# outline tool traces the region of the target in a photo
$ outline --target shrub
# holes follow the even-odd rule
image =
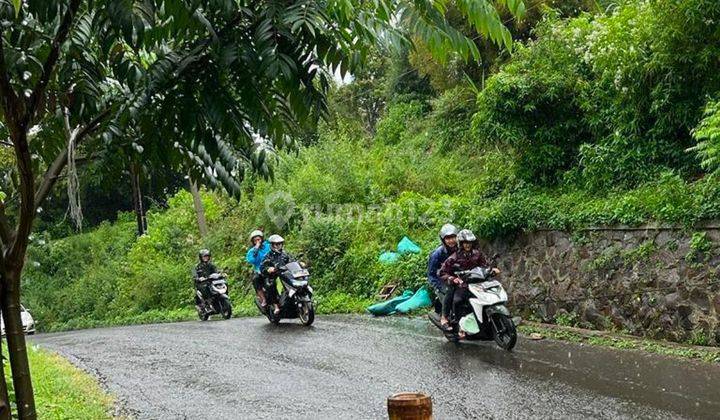
[[[399,143],[406,134],[414,121],[416,121],[422,116],[425,111],[425,105],[419,101],[412,101],[407,103],[397,103],[389,106],[386,114],[377,124],[376,140],[390,145]]]
[[[720,166],[720,101],[709,101],[705,108],[703,119],[693,132],[694,137],[698,144],[690,149],[690,151],[696,151],[701,160],[701,164],[703,168],[709,171],[717,171]]]

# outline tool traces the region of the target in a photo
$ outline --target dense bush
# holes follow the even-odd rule
[[[698,171],[696,158],[685,151],[692,143],[691,131],[699,122],[706,97],[720,91],[720,73],[715,71],[720,50],[720,32],[716,29],[720,14],[720,3],[713,0],[673,0],[669,1],[625,1],[605,15],[585,15],[569,20],[550,19],[536,30],[538,39],[521,48],[510,63],[488,81],[487,88],[478,95],[478,112],[473,121],[481,140],[511,145],[518,157],[521,177],[535,183],[548,184],[559,181],[560,175],[568,170],[567,178],[597,190],[621,187],[631,187],[656,178],[664,171],[673,170],[686,176]]]
[[[419,101],[412,101],[406,103],[402,102],[391,105],[388,109],[385,115],[379,122],[377,126],[376,140],[390,145],[399,143],[407,132],[422,115],[425,109],[425,105]]]
[[[479,93],[477,101],[478,110],[473,119],[473,126],[477,135],[484,145],[499,144],[507,147],[518,158],[519,176],[529,181],[544,184],[553,184],[557,182],[559,173],[577,165],[579,146],[590,138],[590,128],[583,116],[583,91],[587,83],[588,68],[578,57],[574,43],[574,30],[579,25],[575,23],[566,27],[561,22],[551,21],[538,27],[539,41],[531,41],[525,46],[520,46],[513,60],[498,73],[487,81],[486,88]]]
[[[710,101],[705,108],[704,117],[694,132],[694,136],[698,143],[695,147],[691,148],[692,151],[696,151],[701,159],[701,163],[704,169],[711,171],[717,171],[720,166],[720,101]]]

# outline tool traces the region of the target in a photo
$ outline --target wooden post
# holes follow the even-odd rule
[[[390,420],[432,420],[432,401],[430,397],[422,393],[410,392],[406,392],[393,395],[387,399],[388,415]]]

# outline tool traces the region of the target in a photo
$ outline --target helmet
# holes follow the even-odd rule
[[[445,239],[448,236],[455,236],[459,233],[457,229],[454,225],[450,224],[446,224],[441,227],[439,234],[441,241]]]
[[[211,252],[207,249],[201,249],[199,252],[199,260],[202,261],[203,257],[207,256],[210,257],[211,257]]]
[[[268,241],[272,244],[284,243],[284,240],[280,235],[274,234],[269,237]]]
[[[260,238],[264,238],[264,233],[260,230],[254,230],[250,233],[249,240],[252,242],[254,238],[259,236]]]
[[[475,242],[477,239],[473,232],[468,229],[462,229],[458,234],[458,242]]]

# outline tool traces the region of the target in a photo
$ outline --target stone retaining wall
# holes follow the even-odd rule
[[[499,253],[504,282],[510,295],[512,310],[527,318],[597,329],[612,329],[653,338],[720,346],[720,282],[718,270],[720,263],[720,228],[709,225],[700,229],[690,230],[670,227],[612,228],[592,228],[572,233],[556,231],[538,231],[520,235],[512,239],[481,244],[487,254]]]

